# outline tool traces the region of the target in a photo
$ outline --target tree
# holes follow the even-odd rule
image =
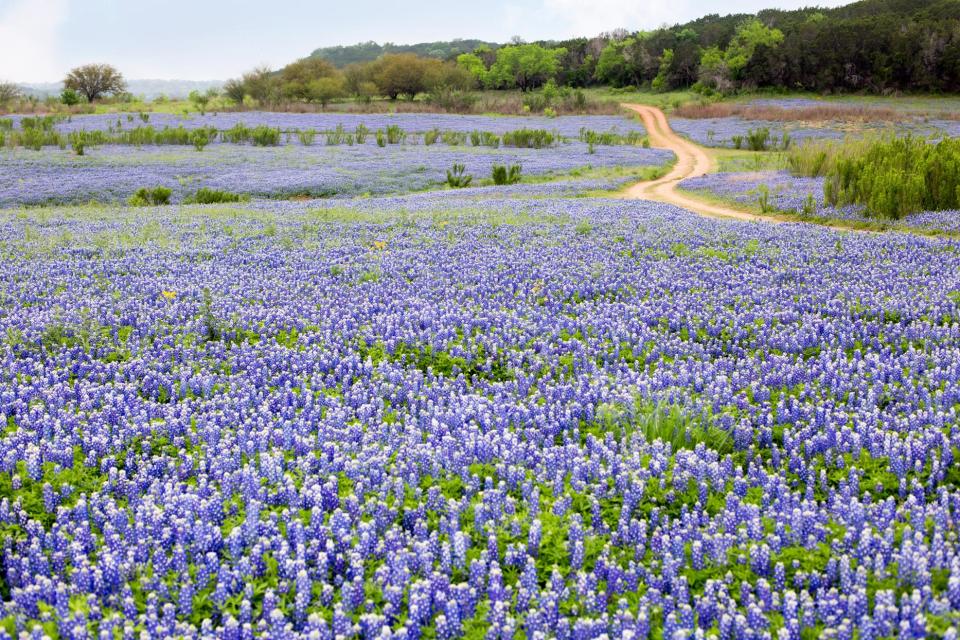
[[[201,114],[205,113],[207,106],[211,100],[219,96],[217,89],[210,88],[205,92],[201,92],[197,90],[191,91],[189,95],[189,99],[196,107]]]
[[[22,93],[19,86],[11,82],[0,81],[0,105],[5,104],[21,97]]]
[[[317,81],[323,79],[335,78],[339,82],[342,92],[342,80],[338,71],[331,63],[323,59],[308,57],[299,60],[284,67],[280,72],[280,81],[282,85],[284,94],[291,98],[300,100],[311,101],[313,92],[311,85]],[[324,83],[329,90],[337,83]]]
[[[306,86],[306,99],[311,102],[319,102],[325,110],[328,103],[346,95],[345,85],[343,79],[339,76],[319,78],[310,82]]]
[[[92,102],[105,95],[123,93],[126,89],[126,83],[121,73],[112,66],[104,64],[90,64],[72,69],[64,80],[65,89],[72,89],[85,96],[88,102]]]
[[[537,44],[519,44],[503,47],[497,50],[496,60],[489,70],[488,77],[488,84],[495,87],[518,88],[523,91],[538,87],[558,73],[560,65],[560,59],[566,54],[566,50],[562,48],[549,49]]]
[[[473,76],[477,82],[481,84],[485,82],[485,78],[487,73],[487,69],[486,65],[481,57],[474,53],[466,53],[458,56],[456,60],[457,66]]]
[[[430,74],[435,72],[442,63],[438,60],[423,58],[411,53],[387,54],[371,64],[371,78],[376,85],[380,93],[394,100],[402,95],[408,96],[411,100],[418,94],[429,89]]]
[[[781,44],[784,39],[784,34],[778,29],[768,27],[759,20],[754,19],[741,24],[737,30],[725,53],[725,60],[728,68],[733,78],[737,79],[740,73],[747,65],[757,48],[762,45],[768,48],[773,48]]]

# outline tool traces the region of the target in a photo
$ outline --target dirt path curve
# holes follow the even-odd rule
[[[702,176],[710,172],[715,167],[712,158],[700,147],[674,133],[662,111],[654,107],[635,104],[621,105],[639,114],[647,131],[651,146],[672,151],[677,156],[677,162],[668,174],[658,179],[639,183],[626,189],[621,195],[629,199],[648,200],[672,204],[705,216],[717,218],[730,218],[742,220],[776,222],[775,219],[760,216],[704,201],[678,190],[678,183],[683,179]]]

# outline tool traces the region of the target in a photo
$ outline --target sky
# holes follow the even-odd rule
[[[28,83],[60,80],[71,67],[92,62],[111,63],[130,79],[224,80],[262,64],[277,68],[320,47],[352,44],[370,40],[403,44],[471,37],[500,43],[516,36],[531,40],[593,35],[617,28],[637,30],[684,22],[707,14],[753,12],[763,8],[796,8],[809,5],[838,6],[851,0],[485,0],[481,2],[448,0],[269,0],[0,0],[0,79]]]

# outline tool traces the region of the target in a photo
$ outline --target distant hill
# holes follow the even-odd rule
[[[177,97],[185,97],[193,90],[204,91],[211,88],[221,89],[223,85],[223,81],[153,80],[147,79],[145,80],[128,80],[128,91],[135,96],[142,96],[150,100],[162,95],[172,98]],[[59,94],[62,90],[62,83],[34,83],[21,87],[26,94],[42,98],[51,95]]]
[[[336,46],[317,49],[311,53],[310,57],[322,58],[341,68],[349,64],[373,61],[387,53],[414,53],[421,56],[436,58],[445,60],[453,58],[462,53],[470,52],[483,45],[496,49],[500,44],[471,39],[454,39],[456,40],[423,43],[407,45],[399,45],[391,43],[378,44],[372,41],[346,46]]]

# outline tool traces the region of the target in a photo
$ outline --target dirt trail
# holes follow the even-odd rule
[[[705,216],[720,218],[730,218],[742,220],[760,220],[777,222],[775,220],[704,201],[678,190],[678,183],[683,179],[702,176],[710,172],[714,165],[713,160],[703,149],[679,136],[672,131],[664,114],[660,109],[648,106],[635,104],[625,104],[624,107],[639,114],[647,131],[651,146],[672,151],[677,156],[677,162],[668,174],[656,180],[639,183],[628,188],[622,195],[629,199],[650,200],[672,204]]]

